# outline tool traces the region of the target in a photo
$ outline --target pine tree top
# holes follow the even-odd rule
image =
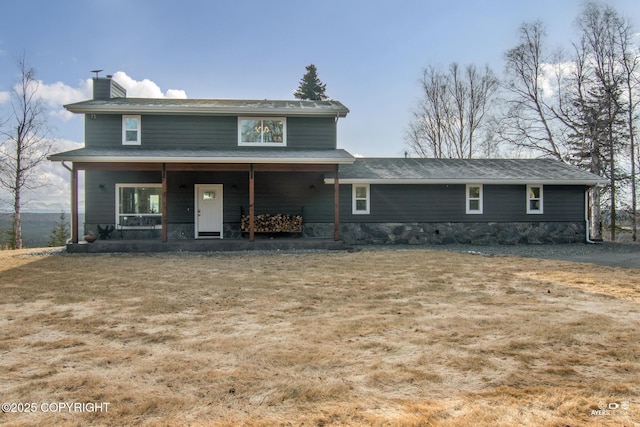
[[[325,94],[326,84],[322,83],[317,74],[317,70],[314,64],[311,64],[306,67],[307,71],[300,81],[298,89],[294,94],[296,99],[305,100],[313,100],[318,101],[327,100],[328,96]]]

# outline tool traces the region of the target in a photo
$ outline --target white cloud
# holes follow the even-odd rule
[[[38,98],[43,101],[48,108],[51,116],[62,120],[67,121],[74,117],[74,114],[67,111],[63,108],[63,105],[90,99],[92,95],[92,81],[88,79],[80,82],[78,87],[72,87],[60,82],[56,82],[52,84],[47,84],[38,80],[38,88],[36,93]]]
[[[558,77],[559,75],[561,80],[565,80],[575,74],[576,66],[574,62],[568,61],[570,62],[554,63],[545,63],[541,64],[541,74],[538,82],[542,90],[542,95],[546,98],[551,98],[557,95],[558,91]]]
[[[24,212],[59,212],[63,211],[68,212],[70,205],[70,172],[58,162],[51,162],[47,160],[38,164],[32,172],[34,180],[32,183],[36,184],[34,189],[25,189],[22,200],[22,207]],[[83,143],[66,139],[57,139],[47,141],[52,145],[51,153],[56,153],[81,148],[83,147]],[[0,204],[0,210],[11,210],[11,196],[4,190],[0,190],[0,201],[5,202]],[[84,192],[80,190],[79,194],[82,201]],[[79,182],[82,186],[83,181]]]
[[[92,79],[87,79],[79,82],[76,88],[60,82],[48,84],[40,80],[37,81],[38,86],[36,96],[47,106],[50,116],[64,121],[68,121],[76,116],[63,108],[64,105],[91,99],[92,97]],[[123,86],[127,91],[127,96],[146,98],[177,98],[186,99],[187,97],[185,90],[175,89],[169,89],[164,93],[156,83],[148,79],[144,79],[141,81],[134,80],[121,70],[114,74],[113,79]],[[0,92],[0,104],[7,103],[10,99],[10,92]]]
[[[166,97],[168,98],[172,98],[185,99],[187,98],[186,92],[183,90],[172,89],[168,89],[166,93]]]
[[[119,71],[113,75],[113,79],[126,89],[128,97],[149,98],[187,98],[186,92],[184,90],[170,89],[163,93],[160,87],[154,82],[148,79],[143,79],[141,82],[129,77],[125,72]]]

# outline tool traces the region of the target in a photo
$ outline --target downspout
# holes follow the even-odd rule
[[[587,187],[585,191],[585,224],[586,228],[585,233],[585,242],[590,244],[594,244],[597,243],[591,240],[590,239],[590,230],[589,209],[589,189],[592,187]]]
[[[70,172],[70,174],[73,174],[73,169],[66,165],[64,160],[62,161],[61,162],[62,166]],[[73,219],[73,214],[71,214],[70,217],[70,223],[71,221],[70,227],[73,227],[73,222],[72,217]],[[71,236],[68,240],[67,238],[66,244],[70,244],[72,242],[73,238]]]

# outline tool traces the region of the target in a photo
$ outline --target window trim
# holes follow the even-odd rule
[[[155,218],[159,218],[161,220],[152,227],[155,229],[162,229],[162,200],[160,200],[160,211],[156,214],[120,214],[120,188],[129,188],[150,187],[162,189],[162,184],[152,183],[115,183],[115,220],[116,228],[121,229],[148,229],[149,225],[139,225],[134,226],[121,224],[121,217]]]
[[[141,115],[122,115],[122,145],[141,145]],[[137,121],[137,137],[136,141],[127,141],[126,136],[127,129],[126,126],[126,119],[130,119],[134,117]]]
[[[370,214],[370,184],[352,184],[352,215],[366,215]],[[356,194],[358,193],[356,189],[362,187],[366,188],[366,198],[357,198]],[[361,200],[366,200],[366,210],[357,210],[357,201]]]
[[[263,147],[287,147],[287,122],[286,117],[259,117],[239,116],[237,123],[238,146]],[[262,122],[266,120],[281,121],[283,122],[283,142],[242,142],[242,133],[241,122],[245,120],[258,120]],[[263,139],[263,133],[261,133],[261,139]]]
[[[465,190],[465,194],[466,214],[479,214],[477,215],[483,214],[483,184],[466,184]],[[479,190],[479,198],[470,198],[470,189],[478,186]],[[479,209],[475,210],[470,209],[470,201],[474,200],[479,200]]]
[[[543,185],[539,184],[527,184],[526,189],[526,214],[544,214],[544,190]],[[539,198],[531,198],[531,188],[536,188],[536,187],[540,189],[540,193]],[[539,199],[540,209],[531,209],[531,201]]]

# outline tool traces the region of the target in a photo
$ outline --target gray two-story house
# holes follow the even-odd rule
[[[602,178],[553,160],[483,160],[376,158],[356,158],[338,146],[337,123],[350,111],[338,101],[301,101],[128,98],[120,84],[108,78],[94,78],[93,99],[64,106],[68,110],[85,116],[85,148],[49,156],[52,161],[61,161],[72,173],[72,243],[78,243],[78,171],[85,171],[85,231],[98,232],[105,238],[173,240],[186,239],[245,239],[252,241],[261,233],[291,232],[304,238],[328,238],[352,244],[512,243],[574,242],[587,240],[588,220],[586,213],[588,187],[602,183]]]

